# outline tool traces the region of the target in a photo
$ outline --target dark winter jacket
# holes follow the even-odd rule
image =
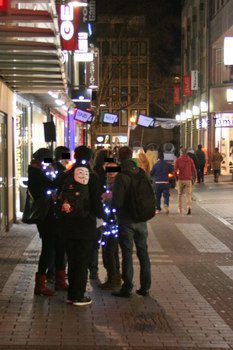
[[[187,153],[189,157],[193,160],[197,173],[198,172],[200,171],[200,165],[199,161],[197,157],[194,153],[189,152]]]
[[[115,178],[113,183],[112,196],[112,207],[117,209],[117,214],[118,222],[119,224],[127,222],[132,222],[132,218],[131,218],[129,209],[130,207],[130,200],[129,196],[130,196],[129,192],[130,188],[130,182],[131,180],[129,175],[125,174],[124,175],[124,171],[129,171],[133,174],[135,174],[139,172],[139,168],[135,165],[135,162],[131,159],[130,159],[121,163],[121,172],[117,174]]]
[[[200,166],[204,166],[206,161],[206,157],[204,151],[198,149],[195,153],[199,161]]]
[[[177,181],[178,180],[192,180],[192,174],[193,176],[194,182],[196,181],[197,175],[196,169],[193,160],[187,155],[181,155],[180,157],[176,159],[174,167],[174,173]]]
[[[68,218],[64,215],[63,222],[63,235],[65,239],[96,239],[96,217],[101,218],[103,217],[103,209],[102,205],[101,196],[100,185],[98,175],[94,172],[90,171],[90,176],[88,184],[89,193],[90,199],[89,201],[90,205],[90,211],[89,215],[85,218]],[[65,175],[66,180],[68,176],[72,176],[73,168]]]
[[[173,168],[171,164],[162,159],[159,159],[153,166],[152,170],[150,174],[154,179],[155,183],[169,183],[169,179],[168,176],[169,172],[173,172]]]

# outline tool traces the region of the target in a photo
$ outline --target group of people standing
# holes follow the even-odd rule
[[[130,178],[127,173],[137,174],[139,170],[132,157],[132,150],[128,147],[121,147],[118,152],[118,165],[109,150],[98,150],[94,155],[89,147],[80,146],[75,149],[74,155],[75,161],[71,169],[66,169],[65,158],[61,157],[53,162],[50,150],[43,148],[34,153],[33,158],[28,168],[28,189],[35,200],[40,197],[51,196],[52,200],[48,213],[44,221],[37,224],[37,228],[42,242],[41,252],[35,279],[35,285],[34,294],[39,295],[54,296],[57,290],[67,290],[67,303],[75,306],[79,306],[91,304],[91,298],[85,295],[88,273],[90,269],[90,277],[95,278],[94,271],[98,269],[98,250],[99,244],[103,243],[103,260],[107,273],[106,282],[100,283],[99,287],[104,290],[111,289],[113,295],[119,297],[130,297],[133,287],[133,241],[135,243],[140,264],[140,287],[136,291],[139,296],[148,296],[151,283],[150,261],[147,246],[148,231],[146,222],[136,222],[132,219],[129,208],[130,188]],[[55,270],[55,288],[47,288],[46,283],[46,274],[51,264],[51,256],[55,257],[53,263]],[[78,215],[76,205],[67,194],[73,196],[75,200],[81,198],[84,191],[89,198],[82,201],[85,215]],[[103,238],[103,225],[111,225],[112,233]],[[120,272],[118,243],[122,251],[122,271]],[[68,284],[66,280],[66,263],[68,263]],[[119,164],[121,168],[121,172],[113,171]],[[69,151],[63,147],[63,154]],[[98,222],[102,219],[102,224],[98,227]],[[106,172],[106,167],[111,170]],[[113,222],[116,222],[113,230]],[[114,290],[119,286],[120,290]]]

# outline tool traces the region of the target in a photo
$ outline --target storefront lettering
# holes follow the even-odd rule
[[[73,37],[74,33],[74,26],[72,22],[74,18],[74,14],[73,7],[68,5],[69,6],[61,5],[60,10],[60,17],[62,22],[60,27],[60,31],[61,35],[64,40],[69,40]]]
[[[233,120],[231,119],[216,119],[216,123],[215,126],[218,127],[229,126],[233,126]]]

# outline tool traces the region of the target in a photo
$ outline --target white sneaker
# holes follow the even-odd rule
[[[92,303],[92,299],[84,296],[83,298],[79,300],[75,300],[72,304],[72,305],[77,306],[81,306],[90,305]]]

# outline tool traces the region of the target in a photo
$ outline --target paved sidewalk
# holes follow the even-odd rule
[[[88,281],[88,294],[93,298],[93,305],[85,307],[75,307],[65,304],[66,292],[58,292],[56,297],[33,296],[34,276],[37,266],[40,243],[35,227],[21,224],[14,225],[11,231],[0,236],[0,349],[24,349],[43,350],[63,349],[67,350],[80,349],[86,350],[95,349],[99,350],[132,349],[138,350],[161,349],[233,349],[233,233],[231,227],[204,209],[203,195],[213,206],[218,200],[206,195],[212,180],[206,177],[206,184],[201,189],[195,186],[192,215],[178,215],[177,210],[176,190],[171,190],[171,203],[169,216],[162,212],[149,222],[149,251],[151,260],[152,282],[150,297],[145,298],[135,295],[135,289],[139,287],[139,264],[135,253],[134,258],[134,281],[135,287],[133,295],[128,299],[112,297],[110,291],[103,291],[98,288],[98,281]],[[99,278],[103,282],[106,274],[99,255]],[[224,180],[226,192],[230,194],[231,183]],[[231,201],[233,209],[233,195],[229,195]]]

